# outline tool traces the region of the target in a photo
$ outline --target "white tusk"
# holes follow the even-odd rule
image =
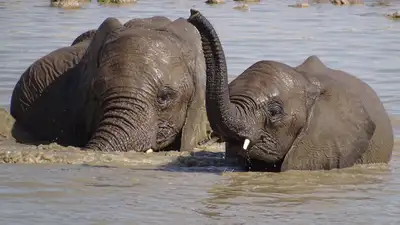
[[[245,139],[243,146],[243,149],[246,150],[247,150],[248,147],[250,143],[250,140],[249,139]]]

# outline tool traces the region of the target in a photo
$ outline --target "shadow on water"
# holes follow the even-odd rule
[[[223,152],[215,152],[207,150],[202,150],[189,153],[189,155],[183,155],[179,156],[172,162],[162,166],[157,169],[172,172],[192,172],[196,173],[200,172],[207,173],[212,173],[221,174],[225,172],[244,172],[244,170],[238,166],[236,162],[232,160],[225,159]]]

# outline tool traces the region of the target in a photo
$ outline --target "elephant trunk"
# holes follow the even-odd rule
[[[151,123],[150,114],[145,108],[144,102],[138,102],[132,103],[132,99],[117,97],[113,98],[111,94],[111,99],[105,99],[102,109],[104,113],[98,125],[98,126],[90,140],[86,146],[87,148],[100,151],[144,151],[152,147],[155,142],[151,130],[145,129],[145,127],[151,127],[149,124]]]
[[[217,34],[210,22],[196,10],[191,9],[191,15],[188,21],[198,29],[202,39],[202,44],[206,65],[206,72],[207,76],[206,85],[206,101],[207,115],[212,129],[224,137],[231,139],[233,138],[240,140],[247,139],[252,132],[252,129],[243,115],[242,110],[239,105],[233,104],[230,99],[228,83],[227,68],[226,61],[223,49]]]

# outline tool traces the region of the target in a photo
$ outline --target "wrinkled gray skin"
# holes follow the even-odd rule
[[[124,26],[115,18],[107,18],[96,31],[92,31],[77,38],[71,47],[61,48],[38,60],[22,75],[14,90],[11,103],[11,113],[19,125],[34,135],[35,141],[54,142],[64,145],[70,145],[103,151],[144,151],[150,148],[156,151],[173,149],[192,150],[198,142],[206,138],[207,121],[204,103],[205,67],[200,37],[196,28],[182,18],[172,21],[164,17],[129,20]]]
[[[58,49],[44,56],[33,63],[22,75],[14,88],[11,99],[10,113],[16,120],[16,126],[19,129],[14,129],[14,135],[17,140],[21,142],[49,142],[56,141],[59,143],[71,145],[78,145],[80,137],[76,138],[69,134],[74,131],[76,121],[72,120],[70,111],[73,106],[74,102],[72,95],[76,90],[76,81],[80,75],[78,65],[97,30],[90,30],[78,36],[70,46]],[[17,133],[21,128],[32,134],[29,140],[21,139]]]
[[[356,77],[342,71],[328,68],[315,56],[310,57],[300,65],[294,68],[276,61],[259,61],[248,68],[228,85],[226,62],[222,46],[216,33],[209,21],[196,11],[192,10],[192,16],[188,19],[201,33],[207,68],[206,99],[207,114],[213,131],[217,133],[225,139],[227,145],[226,150],[228,155],[237,155],[247,169],[272,171],[276,172],[290,170],[316,170],[348,167],[358,163],[362,164],[371,163],[386,163],[390,161],[393,147],[393,137],[392,128],[389,117],[374,90]],[[250,145],[246,151],[242,147],[245,139],[250,139]]]

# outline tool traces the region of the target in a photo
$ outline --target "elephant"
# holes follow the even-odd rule
[[[224,52],[218,36],[211,23],[198,11],[192,9],[189,20],[199,31],[202,38],[203,51],[206,62],[206,109],[210,125],[213,131],[223,138],[226,143],[226,157],[235,157],[245,170],[280,172],[291,170],[329,170],[350,167],[356,164],[389,163],[393,148],[393,131],[389,117],[375,91],[367,84],[358,78],[343,71],[329,68],[315,55],[310,56],[300,65],[293,67],[277,61],[263,60],[254,63],[228,84],[227,67]]]
[[[80,8],[81,6],[86,4],[90,2],[91,1],[85,0],[50,0],[50,6],[54,7],[63,8]]]
[[[196,28],[182,18],[172,21],[165,17],[155,17],[132,20],[123,25],[115,18],[109,17],[95,30],[90,30],[77,37],[71,46],[58,49],[38,60],[25,71],[13,90],[10,110],[18,125],[32,135],[35,143],[46,143],[55,142],[62,145],[80,147],[84,150],[107,151],[135,151],[142,152],[150,149],[154,151],[173,150],[187,151],[195,148],[198,143],[207,139],[208,122],[205,107],[205,60],[202,52],[201,37]]]

